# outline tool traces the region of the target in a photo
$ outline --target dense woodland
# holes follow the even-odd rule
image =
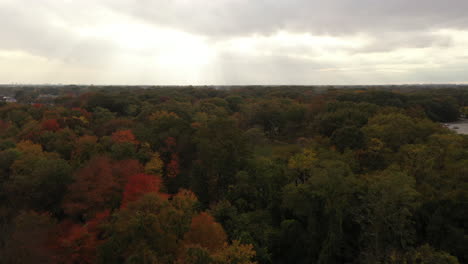
[[[19,103],[0,103],[0,263],[224,263],[248,264],[253,263],[468,263],[468,199],[468,136],[458,135],[439,123],[456,120],[468,110],[468,90],[459,88],[445,89],[319,89],[313,87],[235,87],[228,89],[181,87],[147,89],[124,87],[105,88],[69,87],[70,88],[11,89]],[[57,95],[39,97],[40,93]]]

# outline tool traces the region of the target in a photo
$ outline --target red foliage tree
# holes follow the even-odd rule
[[[162,179],[158,176],[144,174],[136,174],[130,177],[128,180],[124,190],[122,202],[122,207],[124,207],[130,202],[136,201],[145,194],[153,192],[153,193],[157,193],[161,195],[161,197],[168,198],[167,194],[160,193],[162,183]]]
[[[97,241],[96,237],[88,231],[87,227],[77,224],[75,224],[67,227],[67,233],[62,237],[58,241],[59,245],[60,253],[58,257],[59,262],[68,264],[81,263],[94,263],[96,253]]]
[[[112,133],[119,130],[125,130],[135,126],[135,122],[131,120],[125,119],[120,119],[116,118],[118,119],[113,119],[100,125],[100,126],[96,128],[96,135],[102,136],[111,134]]]
[[[167,164],[166,169],[166,174],[167,176],[172,178],[177,176],[180,172],[179,159],[177,154],[173,153],[171,156],[171,159],[169,163]]]
[[[60,226],[61,231],[57,242],[59,255],[58,255],[57,259],[59,263],[73,264],[78,263],[87,263],[91,264],[96,262],[96,250],[100,243],[99,236],[102,230],[98,227],[109,217],[109,210],[96,214],[95,218],[87,222],[85,225],[77,224],[70,222],[62,222]]]
[[[10,127],[10,124],[8,122],[1,120],[0,121],[0,131],[4,131]]]
[[[170,97],[164,96],[160,96],[159,101],[160,99],[161,104],[162,103],[166,102],[170,100]]]
[[[112,172],[113,174],[121,185],[122,186],[124,186],[130,177],[133,175],[141,173],[145,170],[143,166],[139,161],[130,159],[128,160],[123,160],[116,162],[115,161],[112,165]]]
[[[121,131],[117,131],[112,134],[112,138],[114,142],[119,143],[129,142],[137,144],[138,142],[135,137],[131,130],[119,130]]]
[[[54,132],[60,129],[60,126],[56,119],[50,119],[48,120],[44,120],[41,125],[43,130],[51,131],[55,131]]]
[[[112,164],[111,160],[106,157],[95,157],[85,167],[79,170],[75,175],[75,182],[69,186],[69,190],[64,202],[63,206],[66,213],[76,217],[80,216],[85,219],[92,219],[95,213],[112,207],[112,202],[118,199],[119,195],[119,189],[118,179],[113,175]]]

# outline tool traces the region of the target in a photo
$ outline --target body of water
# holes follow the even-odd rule
[[[446,127],[460,134],[464,134],[468,135],[468,119],[461,119],[461,120],[454,122],[447,123],[443,123]]]

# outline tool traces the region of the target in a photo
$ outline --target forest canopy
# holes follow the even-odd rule
[[[0,103],[0,263],[239,263],[468,263],[467,223],[468,137],[446,128],[442,123],[456,121],[468,113],[468,90],[461,88],[430,89],[376,88],[259,87],[92,87],[71,86],[39,88],[17,87],[3,90],[16,98],[17,103]]]

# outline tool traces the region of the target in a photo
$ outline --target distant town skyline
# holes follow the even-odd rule
[[[468,83],[468,16],[468,0],[387,1],[363,0],[340,0],[322,1],[300,0],[281,1],[223,0],[174,1],[86,0],[0,0],[0,83],[50,84],[184,85],[325,85],[445,83]]]

